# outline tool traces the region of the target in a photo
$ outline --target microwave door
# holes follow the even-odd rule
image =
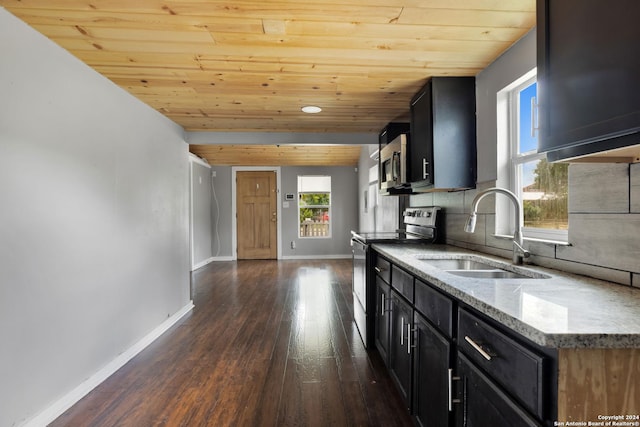
[[[395,152],[393,153],[392,162],[392,181],[393,181],[395,185],[397,185],[401,184],[400,179],[400,154],[399,152]]]

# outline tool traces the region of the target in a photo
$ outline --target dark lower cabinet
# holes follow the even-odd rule
[[[413,309],[406,301],[393,290],[391,292],[391,312],[389,354],[389,368],[390,374],[408,408],[411,409],[412,362],[412,339]]]
[[[460,380],[456,381],[458,403],[454,404],[455,412],[455,427],[479,427],[518,426],[525,427],[542,425],[521,408],[470,361],[462,353],[458,351],[457,376]]]
[[[375,345],[381,357],[386,365],[388,366],[389,362],[389,345],[390,309],[391,303],[390,296],[391,290],[390,285],[387,284],[376,274],[376,283],[375,326],[375,331],[374,335]]]
[[[445,427],[450,425],[449,396],[449,372],[451,357],[451,345],[448,339],[436,330],[421,316],[416,312],[414,316],[415,340],[415,347],[413,355],[414,376],[413,399],[413,413],[417,426],[440,426]]]
[[[387,365],[389,373],[417,426],[444,427],[517,427],[540,426],[550,427],[557,418],[557,355],[525,340],[509,329],[505,328],[422,280],[418,280],[409,273],[397,274],[401,269],[392,264],[371,269],[376,289],[375,346]]]

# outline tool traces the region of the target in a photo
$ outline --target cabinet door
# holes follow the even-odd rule
[[[413,98],[410,105],[411,113],[411,140],[408,146],[408,160],[410,167],[409,175],[413,190],[426,191],[437,188],[442,189],[471,188],[475,186],[476,176],[476,146],[475,77],[432,77]]]
[[[449,372],[451,357],[451,346],[449,341],[438,332],[421,316],[415,313],[414,320],[416,346],[413,356],[414,379],[413,386],[413,411],[417,424],[421,426],[434,426],[445,427],[450,425],[449,396]]]
[[[433,122],[432,99],[432,79],[413,98],[410,105],[411,115],[411,141],[409,145],[407,156],[407,161],[409,165],[408,177],[411,183],[420,183],[424,185],[429,185],[433,183]]]
[[[391,330],[389,348],[389,368],[391,376],[395,382],[409,410],[411,406],[412,359],[412,345],[413,338],[412,329],[413,311],[410,305],[399,296],[393,289],[391,292],[391,322],[390,326]]]
[[[377,349],[385,364],[388,366],[389,362],[388,355],[389,344],[390,310],[391,303],[390,298],[390,286],[383,281],[377,274],[376,277],[376,288],[375,321],[375,344]]]
[[[455,425],[459,427],[531,426],[543,426],[514,402],[469,360],[462,353],[458,352],[458,360],[457,369],[459,378],[458,385],[458,399],[462,400],[462,404],[456,404]]]
[[[539,123],[541,131],[539,142],[539,152],[546,152],[549,160],[559,160],[636,144],[640,130],[640,65],[640,56],[636,54],[640,31],[638,20],[640,13],[640,2],[632,0],[589,1],[577,0],[537,0],[537,40],[538,84],[540,116]]]

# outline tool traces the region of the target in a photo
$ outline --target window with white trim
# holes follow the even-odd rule
[[[300,238],[327,238],[331,237],[331,176],[298,176],[298,226]]]
[[[545,154],[537,154],[538,142],[537,119],[537,84],[535,70],[498,93],[499,115],[501,97],[506,106],[501,110],[507,117],[500,120],[497,126],[506,125],[507,129],[503,133],[505,141],[501,144],[499,139],[499,146],[505,148],[508,154],[501,172],[509,177],[502,177],[502,182],[508,182],[508,187],[522,201],[524,217],[524,227],[523,232],[525,237],[547,240],[566,241],[568,225],[568,163],[548,163]],[[497,206],[496,229],[505,231],[512,216],[505,207]]]

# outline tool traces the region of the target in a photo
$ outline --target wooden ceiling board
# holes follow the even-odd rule
[[[473,76],[483,69],[535,25],[535,0],[320,0],[313,2],[294,0],[258,1],[233,0],[113,0],[101,2],[85,0],[0,0],[0,4],[121,87],[188,130],[276,132],[377,132],[390,121],[408,117],[410,99],[430,76]],[[324,111],[316,115],[304,115],[299,109],[306,104],[320,105]]]
[[[320,145],[316,144],[300,145],[218,145],[211,144],[207,145],[190,145],[190,152],[207,160],[210,165],[242,166],[357,166],[362,146],[358,145]]]

